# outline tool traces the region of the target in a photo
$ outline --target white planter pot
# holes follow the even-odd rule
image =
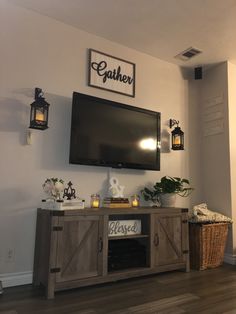
[[[152,201],[151,206],[151,207],[156,208],[160,207],[161,205],[159,201],[154,201],[156,202]]]
[[[174,207],[176,202],[176,194],[172,193],[168,193],[166,194],[161,194],[160,196],[161,206],[164,207]]]

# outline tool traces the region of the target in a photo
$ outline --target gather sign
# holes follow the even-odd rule
[[[101,52],[89,48],[89,80],[88,85],[90,86],[99,88],[126,95],[131,97],[135,97],[135,64],[125,60],[111,56]]]

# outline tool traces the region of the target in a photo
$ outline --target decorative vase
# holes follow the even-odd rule
[[[176,194],[174,193],[167,193],[165,194],[161,194],[160,197],[161,206],[164,207],[174,207],[176,202]]]

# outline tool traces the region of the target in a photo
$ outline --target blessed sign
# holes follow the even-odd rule
[[[110,237],[121,236],[132,235],[136,235],[141,234],[141,220],[117,220],[113,221],[109,221],[108,228],[108,236]]]
[[[131,97],[135,97],[135,64],[112,56],[108,55],[92,49],[89,49],[89,80],[88,85],[90,86],[99,88],[107,90],[126,95]]]

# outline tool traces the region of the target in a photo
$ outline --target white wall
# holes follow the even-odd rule
[[[228,101],[227,72],[227,63],[225,62],[205,72],[203,81],[202,82],[201,108],[202,124],[201,128],[202,130],[202,146],[203,144],[202,153],[202,168],[201,166],[202,174],[203,194],[204,198],[212,208],[218,209],[222,209],[222,212],[226,214],[231,214],[230,183],[229,149]],[[204,136],[204,132],[211,129],[211,122],[218,124],[219,123],[223,122],[223,126],[222,131],[208,136]],[[222,119],[205,122],[207,118],[215,112],[220,112],[222,115]],[[219,103],[219,108],[213,104],[217,96],[222,97],[222,102]]]
[[[200,89],[201,93],[199,106],[201,118],[201,124],[199,127],[201,139],[201,154],[199,171],[201,175],[202,185],[202,198],[207,204],[209,209],[215,210],[232,218],[231,193],[230,160],[229,135],[228,106],[228,93],[227,70],[227,62],[224,62],[205,71],[204,74]],[[228,239],[227,250],[226,248],[227,253],[232,253],[232,231],[230,231]],[[213,134],[207,135],[210,131]]]
[[[189,107],[189,135],[188,133],[189,139],[189,175],[192,179],[192,185],[195,189],[193,193],[190,196],[191,204],[195,205],[204,202],[203,193],[202,179],[202,175],[200,170],[202,165],[202,141],[201,130],[200,126],[201,116],[200,108],[199,104],[201,103],[201,91],[202,81],[198,80],[194,80],[193,75],[191,77],[191,73],[189,73],[189,95],[188,99]]]
[[[130,170],[112,170],[112,174],[116,174],[121,183],[126,186],[125,192],[128,197],[148,183],[153,183],[165,175],[189,177],[189,165],[188,84],[182,77],[182,73],[178,67],[106,40],[78,30],[62,23],[10,4],[8,0],[2,0],[0,4],[1,17],[0,22],[1,41],[0,102],[0,141],[1,145],[0,164],[1,181],[0,186],[0,274],[28,272],[32,272],[35,230],[36,209],[43,195],[42,184],[46,178],[54,176],[63,178],[67,182],[71,180],[81,197],[85,198],[88,205],[90,195],[97,192],[105,195],[108,168],[73,165],[68,164],[71,105],[72,92],[76,91],[158,111],[162,113],[162,130],[164,135],[168,130],[167,123],[169,118],[179,119],[186,136],[186,150],[182,152],[161,153],[161,172]],[[92,48],[136,63],[137,70],[136,95],[135,99],[93,88],[87,86],[87,48]],[[25,134],[29,121],[29,111],[35,87],[41,87],[45,92],[46,99],[50,104],[49,129],[45,131],[35,131],[33,135],[33,142],[32,146],[25,145]],[[9,248],[15,249],[14,263],[6,263],[6,253]],[[189,206],[189,199],[179,199],[177,205],[182,206]]]
[[[198,192],[193,194],[192,199],[193,204],[203,202],[207,202],[208,208],[222,213],[230,217],[235,221],[236,217],[236,128],[235,124],[236,110],[235,104],[236,100],[236,65],[229,62],[224,62],[204,70],[203,79],[199,81],[189,80],[189,120],[191,124],[189,128],[190,146],[190,170],[189,174],[193,181],[193,185],[198,187]],[[229,229],[225,260],[230,263],[236,264],[236,235],[234,223]],[[212,134],[205,134],[210,131]]]

